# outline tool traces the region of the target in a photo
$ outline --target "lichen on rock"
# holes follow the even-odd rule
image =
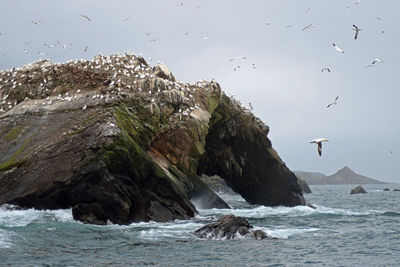
[[[192,84],[179,82],[165,66],[161,65],[151,68],[143,58],[128,53],[109,56],[98,55],[92,61],[80,60],[57,63],[39,61],[17,69],[0,71],[0,204],[9,203],[42,209],[72,208],[74,218],[87,223],[104,224],[109,222],[123,224],[139,221],[167,221],[190,218],[196,214],[196,206],[202,208],[230,208],[197,176],[202,172],[219,175],[250,203],[270,205],[293,205],[304,204],[297,182],[293,181],[290,170],[286,168],[267,138],[268,127],[248,111],[223,93],[218,83],[203,81]]]

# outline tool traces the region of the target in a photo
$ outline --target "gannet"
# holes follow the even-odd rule
[[[314,28],[315,28],[315,25],[314,24],[310,24],[308,25],[301,30],[304,31],[309,29]]]
[[[330,69],[326,67],[322,69],[321,72],[324,72],[325,70],[329,72],[330,72]]]
[[[337,103],[337,99],[338,101],[339,96],[337,96],[334,101],[334,102],[331,103],[327,105],[327,109],[328,108],[333,105],[336,105]]]
[[[339,47],[335,45],[337,44],[333,43],[334,48],[335,48],[338,52],[343,53],[345,52]]]
[[[87,19],[88,21],[92,21],[89,17],[83,14],[78,15],[81,16],[83,18]]]
[[[383,63],[383,60],[379,58],[377,58],[373,60],[372,64],[374,64],[378,62]]]
[[[314,139],[309,142],[310,143],[314,143],[318,145],[318,153],[320,157],[322,154],[322,142],[328,142],[330,141],[325,138],[316,138],[318,139]]]
[[[361,29],[355,25],[353,23],[353,29],[355,32],[354,40],[355,39],[357,39],[359,32],[360,30],[361,32]]]

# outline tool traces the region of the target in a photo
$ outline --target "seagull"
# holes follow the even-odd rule
[[[316,143],[318,146],[318,153],[320,157],[322,154],[322,142],[328,142],[330,141],[325,138],[316,138],[318,139],[314,139],[309,142],[310,143]]]
[[[234,70],[235,71],[241,68],[240,67],[239,65],[235,67]]]
[[[249,106],[252,111],[253,109],[253,107],[251,103],[249,101]]]
[[[327,108],[328,108],[333,105],[336,105],[337,103],[337,99],[338,101],[339,96],[337,96],[334,101],[335,102],[333,102],[328,105],[327,104]]]
[[[78,15],[81,16],[81,17],[86,19],[91,22],[93,21],[86,15],[82,14]]]
[[[46,44],[42,44],[45,46],[49,48],[52,48],[56,45],[54,44],[50,45]]]
[[[310,24],[308,25],[301,30],[304,31],[309,29],[314,28],[315,28],[315,25],[314,24]]]
[[[39,21],[32,21],[30,22],[36,25],[41,25],[43,24]]]
[[[84,50],[84,52],[87,52],[88,48],[88,46],[86,46]]]
[[[321,72],[324,72],[325,70],[329,72],[331,72],[329,68],[326,67],[322,69]]]
[[[240,59],[246,59],[248,58],[244,56],[244,57],[237,56],[237,57],[229,59],[229,61],[234,61]]]
[[[361,29],[355,25],[353,23],[353,29],[355,32],[354,40],[355,39],[357,39],[359,32],[360,30],[361,32]]]
[[[333,43],[334,48],[335,48],[338,52],[343,53],[345,52],[339,47],[335,45],[337,44]]]
[[[123,18],[123,22],[125,22],[131,19],[133,17],[131,16],[128,17],[124,19]]]
[[[378,58],[377,58],[373,60],[372,64],[374,64],[378,62],[383,63],[384,63],[382,59]]]

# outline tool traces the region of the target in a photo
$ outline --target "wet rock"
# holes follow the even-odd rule
[[[267,234],[260,230],[253,230],[253,226],[251,226],[247,220],[241,217],[237,217],[233,215],[226,215],[222,217],[216,222],[206,225],[195,231],[194,235],[200,238],[217,239],[231,239],[239,237],[239,236],[253,238],[259,240],[263,239],[268,238]]]
[[[400,191],[400,189],[393,189],[393,191]]]
[[[383,191],[390,191],[390,189],[388,188],[384,188]]]
[[[351,190],[350,194],[359,194],[361,193],[364,194],[368,192],[361,186],[357,186],[357,187]]]
[[[270,206],[277,206],[281,205],[288,206],[305,205],[305,201],[303,197],[301,188],[294,173],[289,170],[272,147],[270,140],[266,137],[269,131],[269,127],[262,122],[233,99],[224,95],[214,111],[210,120],[210,129],[206,139],[205,151],[200,160],[197,172],[200,175],[204,173],[209,176],[217,175],[226,180],[233,190],[240,195],[248,202],[252,204],[258,204]]]
[[[312,192],[309,186],[305,180],[298,178],[298,181],[303,193],[309,194],[307,193],[312,193]]]
[[[230,208],[197,175],[203,172],[220,175],[234,191],[240,193],[248,202],[269,205],[292,205],[305,204],[296,178],[280,159],[267,137],[268,127],[246,109],[224,95],[218,83],[203,81],[192,84],[177,81],[165,66],[157,66],[153,70],[143,58],[128,53],[108,56],[97,55],[93,60],[77,60],[60,63],[40,61],[10,70],[0,71],[0,205],[7,203],[27,208],[48,209],[72,208],[74,219],[93,224],[127,224],[140,221],[169,221],[193,217],[197,211],[193,203],[202,208]]]

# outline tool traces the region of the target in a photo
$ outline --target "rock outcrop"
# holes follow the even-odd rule
[[[357,187],[351,190],[350,194],[359,194],[361,193],[364,194],[368,192],[361,186],[357,186]]]
[[[300,186],[302,190],[302,193],[307,193],[305,194],[311,193],[312,193],[312,192],[309,186],[306,181],[300,178],[298,178],[298,181]]]
[[[194,235],[200,238],[215,239],[232,239],[240,237],[246,237],[253,238],[259,240],[263,239],[268,238],[267,234],[260,230],[254,230],[253,228],[247,220],[241,217],[237,217],[233,215],[226,215],[221,217],[217,222],[206,225],[195,231]]]
[[[229,185],[251,203],[273,205],[300,205],[305,203],[294,175],[279,158],[267,137],[268,127],[231,99],[225,96],[216,82],[203,81],[192,84],[177,82],[169,70],[162,65],[151,68],[143,58],[130,54],[108,56],[96,56],[92,61],[78,60],[55,64],[45,60],[36,62],[17,69],[2,71],[0,75],[0,205],[6,203],[41,209],[72,208],[74,218],[88,223],[103,224],[109,222],[123,224],[139,221],[168,221],[192,217],[197,211],[191,200],[205,199],[202,208],[227,208],[230,207],[196,176],[202,172],[219,175],[228,181]]]

